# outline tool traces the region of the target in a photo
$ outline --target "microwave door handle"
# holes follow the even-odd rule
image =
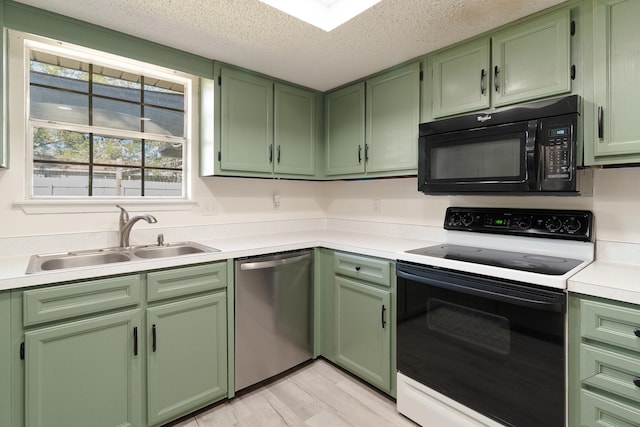
[[[529,190],[539,190],[542,182],[542,178],[539,174],[539,168],[536,167],[536,160],[537,155],[536,151],[537,121],[530,121],[527,129],[525,145],[525,166],[526,180],[529,184]],[[544,159],[540,160],[544,162]]]

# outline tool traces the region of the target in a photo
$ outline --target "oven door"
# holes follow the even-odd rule
[[[404,375],[502,424],[522,427],[529,426],[565,426],[565,349],[564,342],[566,297],[563,292],[508,281],[407,263],[397,262],[398,292],[397,361],[399,371]]]
[[[459,194],[483,192],[490,193],[513,192],[525,192],[538,190],[536,139],[537,121],[530,121],[435,135],[420,136],[419,141],[419,190],[427,194]]]

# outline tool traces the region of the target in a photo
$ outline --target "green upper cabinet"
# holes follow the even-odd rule
[[[140,351],[139,334],[141,323],[140,309],[135,309],[38,329],[25,333],[25,427],[46,427],[50,426],[83,427],[90,425],[98,427],[127,426],[142,426],[142,391],[141,387],[144,358]]]
[[[315,92],[285,84],[248,72],[225,66],[216,66],[218,85],[208,79],[201,79],[201,142],[200,147],[201,175],[216,175],[304,178],[314,177],[316,172],[317,145],[321,132],[321,95]]]
[[[0,63],[0,168],[7,168],[9,160],[8,155],[8,144],[6,127],[7,129],[7,121],[5,115],[5,83],[6,79],[5,66],[6,61],[4,60],[6,52],[5,51],[5,33],[4,29],[0,33],[0,53],[2,60]],[[4,24],[4,8],[0,6],[0,24]]]
[[[638,79],[640,64],[640,27],[637,22],[640,15],[640,2],[633,0],[595,0],[593,12],[594,16],[594,84],[595,90],[594,97],[595,119],[593,123],[594,142],[593,153],[596,163],[623,163],[640,161],[640,122],[637,118],[637,101],[640,97],[640,85]]]
[[[431,92],[433,113],[433,117],[440,117],[487,108],[490,104],[489,92],[490,56],[490,39],[483,38],[454,48],[444,50],[434,54],[431,58],[433,76]]]
[[[366,173],[394,171],[415,171],[417,167],[417,149],[420,97],[420,63],[416,62],[386,73],[366,81],[366,125],[365,165]]]
[[[420,63],[416,62],[328,94],[325,98],[326,175],[332,177],[384,176],[414,174],[417,167],[417,144],[420,109]]]
[[[272,172],[273,144],[273,82],[265,78],[230,68],[222,67],[220,76],[221,86],[221,143],[220,154],[221,170],[235,171]]]
[[[148,362],[148,425],[158,425],[227,396],[227,372],[226,291],[216,293],[164,304],[147,310],[148,344],[147,348]]]
[[[543,97],[571,92],[570,51],[570,11],[565,9],[515,26],[499,32],[492,37],[493,81],[493,106],[501,106]]]
[[[365,127],[365,83],[361,82],[328,94],[325,98],[325,123],[326,155],[325,172],[327,176],[364,173]]]
[[[436,118],[536,99],[571,92],[571,57],[570,10],[564,9],[513,26],[497,32],[489,37],[479,39],[430,55],[428,59],[432,74],[430,87],[432,116]]]
[[[274,87],[274,130],[275,150],[273,162],[276,174],[315,175],[316,107],[316,101],[314,93],[277,82]]]

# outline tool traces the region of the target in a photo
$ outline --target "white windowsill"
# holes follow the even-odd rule
[[[12,206],[21,209],[28,215],[43,214],[90,213],[113,212],[118,209],[114,206],[119,204],[128,210],[133,212],[142,211],[186,211],[190,210],[197,205],[196,201],[185,200],[159,199],[135,199],[131,200],[123,199],[75,200],[70,199],[56,200],[46,200],[32,199],[28,200],[15,201]]]

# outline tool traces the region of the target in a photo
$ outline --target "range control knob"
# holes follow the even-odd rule
[[[466,214],[462,217],[462,221],[463,225],[468,227],[469,226],[473,223],[474,219],[474,217],[470,214]]]
[[[523,217],[517,219],[516,223],[519,228],[524,230],[530,228],[532,224],[531,218],[529,217]]]
[[[550,218],[545,222],[545,226],[549,232],[555,232],[561,229],[563,224],[562,223],[557,217],[554,216]]]
[[[577,231],[581,228],[581,224],[580,220],[574,217],[570,217],[569,219],[565,220],[563,226],[564,230],[568,232],[573,233]]]
[[[455,226],[460,225],[462,221],[462,217],[460,214],[456,213],[455,213],[451,215],[450,220],[450,224]]]

